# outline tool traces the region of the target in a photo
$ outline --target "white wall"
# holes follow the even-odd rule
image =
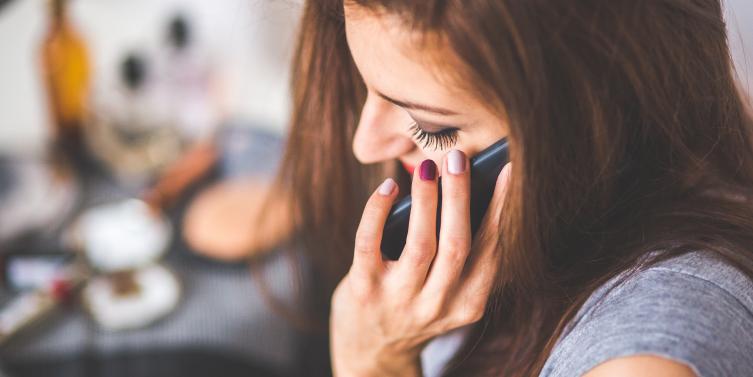
[[[187,10],[196,24],[196,32],[201,44],[215,56],[225,79],[224,87],[232,114],[254,121],[281,131],[287,121],[288,110],[289,62],[292,55],[297,22],[301,8],[299,0],[73,0],[71,14],[77,28],[86,39],[95,70],[94,80],[98,85],[113,81],[117,74],[117,65],[125,52],[134,49],[155,48],[163,41],[166,20],[178,9]],[[48,121],[44,93],[39,74],[39,43],[46,30],[48,0],[14,0],[0,12],[0,150],[41,149],[47,134]]]

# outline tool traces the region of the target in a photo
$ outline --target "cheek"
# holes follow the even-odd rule
[[[497,117],[490,116],[482,123],[478,123],[474,128],[472,133],[468,132],[467,138],[464,141],[467,148],[465,152],[472,156],[485,149],[494,143],[508,135],[508,128],[506,124],[498,119]]]
[[[414,141],[417,144],[415,160],[422,161],[426,159],[434,160],[438,166],[440,166],[444,158],[451,150],[456,149],[460,150],[470,156],[472,156],[477,149],[473,140],[461,134],[458,135],[456,143],[443,149],[430,147],[428,148],[424,147],[423,143]]]
[[[453,147],[440,151],[426,151],[425,154],[436,161],[441,161],[444,156],[452,149],[457,149],[463,151],[467,156],[472,157],[507,135],[504,128],[500,126],[486,126],[488,127],[475,126],[472,132],[460,132],[457,143]]]

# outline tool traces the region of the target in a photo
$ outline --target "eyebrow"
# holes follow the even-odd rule
[[[446,109],[431,106],[415,103],[404,101],[397,100],[377,91],[377,94],[384,99],[398,106],[409,109],[421,110],[423,111],[435,113],[441,115],[457,115],[457,113],[453,111]]]

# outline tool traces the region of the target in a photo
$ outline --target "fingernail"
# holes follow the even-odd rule
[[[462,174],[465,170],[466,160],[464,153],[461,151],[454,149],[448,153],[447,160],[447,164],[448,172],[454,175]]]
[[[379,186],[378,191],[378,193],[383,196],[390,196],[396,187],[396,183],[392,178],[388,178]]]
[[[428,159],[423,161],[420,166],[419,174],[421,179],[425,181],[433,181],[436,176],[436,165],[433,160]]]

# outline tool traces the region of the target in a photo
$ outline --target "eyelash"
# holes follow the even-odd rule
[[[454,128],[447,128],[437,132],[427,132],[420,128],[416,122],[413,122],[410,127],[413,137],[426,148],[432,148],[435,150],[439,149],[442,150],[453,146],[457,141],[458,134],[458,129]]]

